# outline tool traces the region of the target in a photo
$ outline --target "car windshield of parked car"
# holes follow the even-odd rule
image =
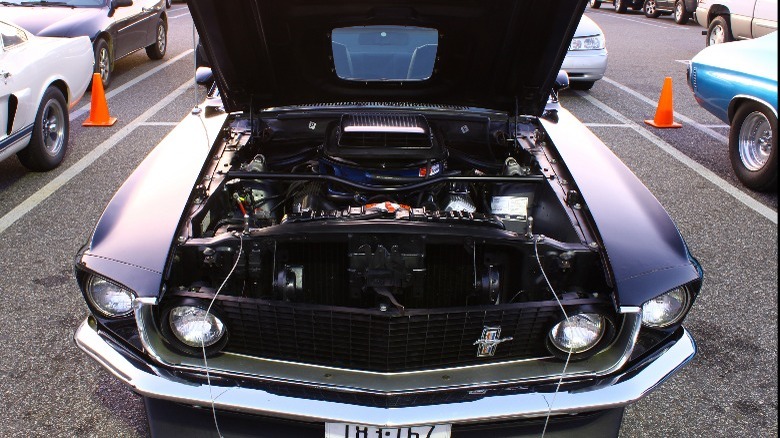
[[[0,22],[0,42],[1,40],[0,48],[3,50],[8,50],[27,41],[27,37],[24,31],[8,24]]]
[[[34,6],[51,6],[58,7],[56,6],[75,7],[100,7],[105,4],[105,0],[51,0],[53,1],[45,0],[6,0],[2,2],[5,5]]]
[[[332,31],[332,43],[333,57],[336,73],[341,79],[363,81],[417,81],[429,79],[432,75],[438,46],[438,31],[434,29],[402,26],[359,26],[357,27],[337,28]]]

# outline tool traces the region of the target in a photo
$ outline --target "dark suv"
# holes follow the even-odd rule
[[[625,13],[630,6],[634,10],[638,10],[642,9],[644,3],[643,0],[589,0],[589,6],[594,9],[600,8],[602,3],[613,3],[616,12],[621,13]]]
[[[693,15],[697,6],[697,0],[645,0],[643,7],[644,15],[650,18],[656,18],[662,15],[666,15],[673,14],[675,22],[682,25],[686,24]]]

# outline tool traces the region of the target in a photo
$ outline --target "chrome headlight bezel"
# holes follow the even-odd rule
[[[563,360],[582,360],[593,356],[602,350],[611,343],[615,335],[615,330],[613,321],[602,313],[590,311],[584,311],[576,314],[570,314],[569,319],[563,318],[551,327],[548,332],[547,341],[547,349],[556,357]],[[583,348],[570,349],[560,343],[556,336],[556,332],[566,329],[566,325],[575,325],[579,323],[595,322],[599,325],[598,332],[592,341]]]
[[[159,327],[165,341],[176,351],[192,357],[202,357],[204,350],[207,357],[213,356],[221,352],[228,340],[229,330],[221,311],[213,305],[206,316],[205,313],[209,306],[208,302],[195,299],[186,299],[168,303],[160,308],[159,319]],[[189,309],[195,313],[200,313],[200,317],[206,317],[202,320],[212,324],[216,322],[219,334],[212,340],[201,345],[193,342],[188,342],[177,328],[174,313],[183,309]],[[188,316],[192,319],[192,313]]]
[[[133,303],[136,297],[134,292],[104,277],[94,274],[89,274],[84,283],[84,294],[92,310],[100,316],[108,318],[119,318],[128,316],[133,313]],[[106,304],[111,300],[106,299],[106,295],[99,295],[108,293],[114,293],[116,298],[120,300],[127,298],[124,306],[117,310],[111,308]]]
[[[692,298],[690,290],[684,286],[678,286],[646,302],[642,306],[642,325],[649,328],[660,329],[666,328],[674,325],[682,321],[688,313],[692,303]],[[677,303],[676,307],[672,312],[670,317],[661,318],[655,316],[659,310],[657,307],[667,305],[674,305],[675,301]],[[673,300],[669,301],[663,302],[666,300]]]

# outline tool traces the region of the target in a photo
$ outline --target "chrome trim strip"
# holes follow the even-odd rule
[[[619,311],[620,314],[630,314],[641,313],[642,309],[641,307],[635,306],[620,306]]]
[[[451,368],[395,373],[384,373],[347,369],[261,358],[230,353],[226,353],[207,360],[211,374],[250,378],[334,388],[344,391],[378,393],[404,393],[448,389],[494,386],[518,383],[545,381],[559,378],[563,369],[563,362],[552,357]],[[626,314],[623,319],[623,324],[611,346],[605,350],[584,361],[570,362],[566,370],[566,377],[595,377],[610,374],[622,367],[629,359],[637,340],[641,324],[641,314]],[[137,302],[135,309],[135,315],[141,341],[147,354],[158,364],[184,371],[200,373],[204,372],[202,359],[183,356],[169,349],[162,339],[153,322],[152,307]]]
[[[137,307],[139,305],[143,305],[148,306],[153,305],[157,305],[158,301],[158,297],[137,297],[135,298],[134,299],[134,307]]]
[[[593,382],[593,386],[570,390],[564,384],[556,395],[551,411],[549,403],[553,400],[554,384],[543,392],[490,396],[476,400],[440,405],[414,406],[390,409],[282,396],[257,389],[221,385],[215,381],[211,388],[204,384],[166,377],[164,373],[137,360],[131,361],[104,339],[89,318],[80,325],[75,334],[76,345],[138,393],[144,396],[210,408],[212,401],[216,409],[287,418],[301,421],[354,423],[388,427],[399,427],[435,423],[450,424],[523,418],[542,417],[550,411],[553,415],[591,411],[627,405],[641,398],[654,389],[689,361],[696,353],[695,341],[685,329],[681,338],[659,353],[653,361],[643,363],[619,375]],[[211,393],[219,395],[212,400]]]

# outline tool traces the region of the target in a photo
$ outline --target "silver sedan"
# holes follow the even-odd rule
[[[561,68],[568,73],[571,88],[582,90],[589,90],[595,82],[604,76],[607,66],[608,53],[607,53],[604,34],[600,27],[591,19],[583,15],[576,30]]]

